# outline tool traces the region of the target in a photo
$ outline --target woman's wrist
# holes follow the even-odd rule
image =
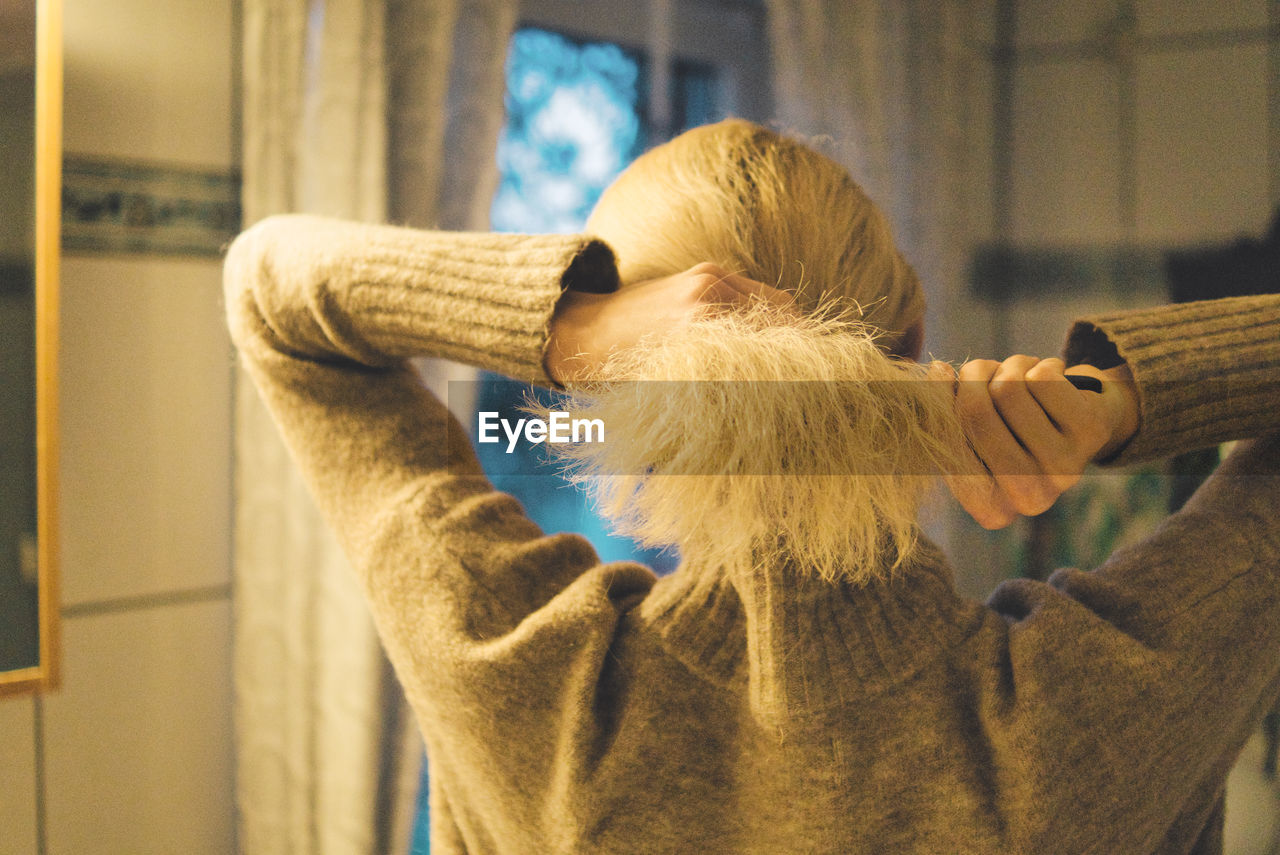
[[[590,364],[584,357],[584,336],[591,326],[603,303],[609,299],[609,295],[590,293],[569,289],[563,292],[557,302],[548,327],[548,340],[544,358],[544,368],[549,378],[555,383],[562,386],[578,378]]]
[[[1094,458],[1096,462],[1106,462],[1119,455],[1136,434],[1140,425],[1140,399],[1133,375],[1127,363],[1101,371],[1106,398],[1112,418],[1111,438]]]

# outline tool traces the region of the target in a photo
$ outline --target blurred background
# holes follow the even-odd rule
[[[809,135],[849,167],[888,213],[930,293],[926,350],[941,359],[1057,353],[1069,321],[1081,313],[1275,287],[1271,221],[1280,193],[1280,4],[1269,0],[975,0],[800,3],[783,0],[457,0],[65,0],[61,397],[62,687],[43,695],[0,698],[0,854],[425,851],[419,752],[394,690],[346,589],[291,588],[290,565],[343,572],[309,515],[261,416],[239,386],[221,309],[220,251],[241,227],[278,210],[301,210],[422,225],[519,231],[576,230],[600,191],[635,154],[685,128],[734,114]],[[1177,499],[1177,482],[1213,465],[1201,461],[1092,477],[1053,514],[992,536],[941,507],[929,525],[955,558],[961,588],[980,597],[1003,578],[1092,561],[1153,525]],[[1264,769],[1270,750],[1262,734],[1248,745],[1229,786],[1228,853],[1278,851],[1280,792]],[[545,525],[587,530],[607,554],[628,555],[572,497],[532,496]],[[423,370],[435,384],[472,376],[435,364]],[[455,410],[474,406],[485,385],[456,393]]]

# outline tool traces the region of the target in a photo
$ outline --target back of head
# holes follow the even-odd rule
[[[568,404],[579,416],[600,418],[608,427],[606,443],[561,447],[604,511],[623,531],[650,545],[678,544],[688,564],[741,570],[793,563],[829,579],[866,581],[880,577],[910,557],[916,545],[916,510],[938,473],[950,467],[962,443],[947,391],[923,380],[924,368],[885,353],[924,313],[919,281],[898,252],[884,218],[842,167],[809,147],[747,122],[732,120],[690,131],[640,157],[603,195],[586,227],[616,251],[623,285],[682,272],[705,261],[797,293],[803,314],[760,305],[751,310],[714,315],[614,354],[596,385]]]
[[[924,299],[915,273],[896,248],[886,219],[842,166],[805,144],[746,121],[733,119],[693,129],[639,157],[604,193],[587,223],[587,231],[605,239],[616,251],[624,284],[672,274],[709,261],[758,281],[796,292],[803,308],[831,307],[861,313],[861,319],[880,331],[889,346],[924,315]]]

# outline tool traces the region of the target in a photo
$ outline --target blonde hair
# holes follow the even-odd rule
[[[575,417],[602,421],[607,442],[556,446],[569,460],[569,477],[589,490],[601,511],[623,532],[652,547],[677,543],[688,563],[738,571],[776,567],[785,561],[828,580],[863,582],[883,576],[912,557],[917,545],[916,512],[940,474],[957,468],[964,440],[952,411],[950,385],[925,380],[926,366],[886,358],[874,342],[875,331],[860,322],[813,315],[799,316],[762,304],[748,310],[710,316],[668,335],[650,338],[611,357],[597,383],[571,392],[563,407]]]
[[[574,479],[588,487],[600,508],[621,530],[648,545],[678,545],[688,564],[740,571],[776,567],[783,561],[831,580],[865,581],[883,576],[910,558],[916,548],[919,505],[940,473],[957,469],[964,440],[951,407],[950,388],[924,381],[924,367],[889,357],[883,347],[920,320],[924,307],[918,279],[895,247],[886,220],[842,167],[807,146],[745,121],[732,120],[690,131],[638,158],[604,194],[586,226],[617,252],[623,286],[710,263],[796,292],[805,314],[758,305],[748,310],[713,315],[613,354],[596,383],[573,392],[567,406],[577,417],[601,419],[607,427],[606,443],[560,446]]]
[[[892,347],[906,330],[924,316],[924,299],[916,273],[897,250],[886,219],[842,166],[807,145],[747,121],[732,119],[689,131],[637,158],[602,195],[585,228],[610,244],[617,255],[623,284],[675,274],[706,261],[753,279],[796,292],[802,305],[810,311],[833,303],[882,331],[881,343]]]

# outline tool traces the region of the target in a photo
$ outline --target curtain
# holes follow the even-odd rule
[[[927,347],[948,354],[959,329],[956,302],[964,302],[964,264],[971,242],[965,210],[970,132],[968,89],[977,56],[967,29],[977,17],[970,0],[766,0],[773,60],[777,119],[784,128],[827,140],[830,154],[845,165],[888,215],[900,245],[925,282],[929,301]]]
[[[382,652],[352,573],[316,511],[252,385],[242,374],[237,381],[235,438],[234,661],[237,798],[240,845],[245,854],[402,852],[407,848],[421,751],[414,725]],[[494,183],[493,153],[502,118],[502,62],[516,16],[515,0],[243,0],[243,206],[246,225],[273,213],[299,212],[427,226],[484,227]]]

